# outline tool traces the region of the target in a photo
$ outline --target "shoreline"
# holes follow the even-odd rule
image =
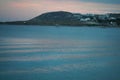
[[[16,25],[20,26],[21,25],[26,26],[24,25],[29,26],[39,26],[39,27],[43,26],[43,27],[47,26],[51,27],[50,26],[54,27],[52,26],[57,27],[59,28],[60,27],[92,27],[105,28],[120,28],[120,26],[113,26],[107,25],[109,26],[105,25],[107,26],[101,25],[58,25],[60,26],[52,25],[45,25],[33,24],[0,24],[1,25]]]

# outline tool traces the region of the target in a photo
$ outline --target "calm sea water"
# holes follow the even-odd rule
[[[59,27],[51,26],[31,26],[19,25],[21,26],[15,25],[0,25],[0,80],[120,80],[120,28],[109,28],[87,27],[71,27],[63,26]]]

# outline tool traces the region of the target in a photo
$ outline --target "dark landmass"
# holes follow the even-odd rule
[[[55,12],[50,12],[42,14],[36,17],[26,21],[21,21],[5,22],[0,22],[0,24],[10,24],[14,25],[12,24],[19,25],[48,25],[52,26],[50,25],[59,26],[61,25],[64,26],[62,25],[67,26],[65,25],[70,26],[98,26],[113,27],[120,27],[120,13],[116,13],[100,14],[86,14],[74,13],[62,11],[59,11]]]

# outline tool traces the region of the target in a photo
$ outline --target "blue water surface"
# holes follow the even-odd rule
[[[66,26],[44,26],[24,25],[0,25],[0,80],[120,80],[120,28],[108,28],[92,27],[82,26],[84,27]]]

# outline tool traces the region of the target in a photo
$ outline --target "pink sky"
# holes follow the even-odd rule
[[[64,1],[64,0],[37,0],[33,1],[29,0],[22,0],[20,1],[9,2],[7,3],[6,1],[6,5],[2,4],[0,4],[0,18],[4,20],[5,20],[4,18],[8,19],[9,20],[26,20],[32,18],[45,12],[56,11],[68,11],[76,13],[103,13],[116,12],[120,11],[119,8],[120,8],[119,4],[107,4],[103,3],[87,2],[78,1],[68,0]]]

